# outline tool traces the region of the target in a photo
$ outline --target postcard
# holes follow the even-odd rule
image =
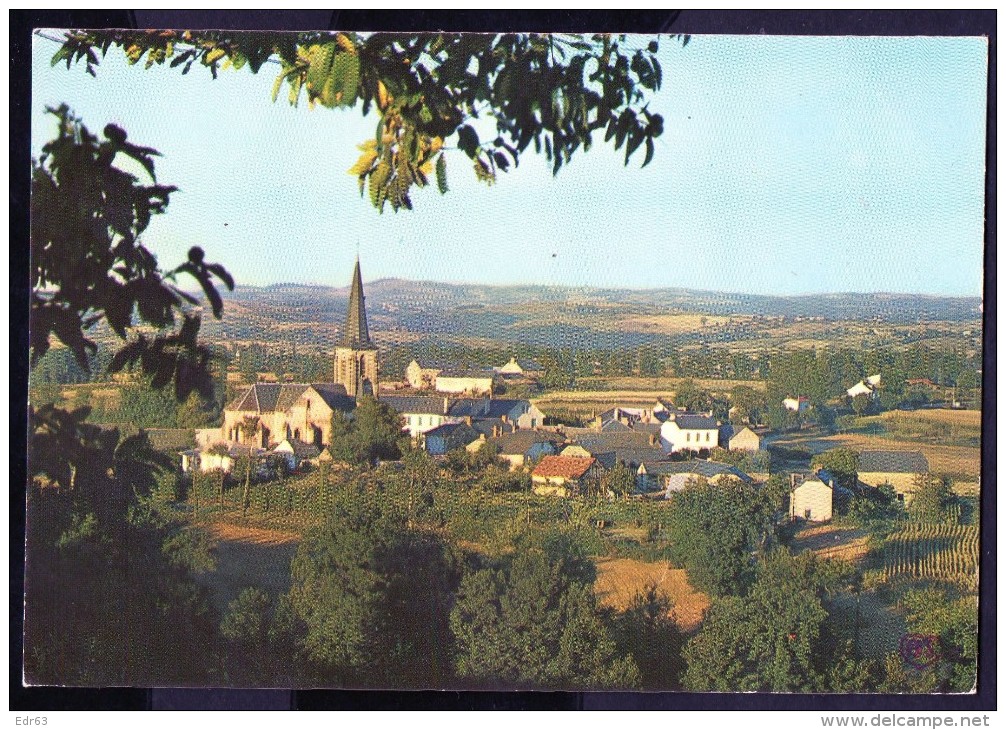
[[[843,37],[90,30],[37,28],[32,43],[30,411],[23,681],[26,685],[828,693],[969,693],[975,690],[978,644],[987,38],[967,37]]]

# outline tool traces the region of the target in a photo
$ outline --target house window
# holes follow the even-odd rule
[[[706,434],[706,442],[709,442],[710,440],[710,434],[708,431]]]
[[[686,441],[690,442],[691,440],[691,433],[687,433],[686,436]]]

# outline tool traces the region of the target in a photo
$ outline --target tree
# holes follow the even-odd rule
[[[294,616],[305,628],[296,640],[302,654],[316,669],[316,681],[324,681],[327,686],[364,687],[387,686],[413,688],[449,686],[453,677],[450,652],[452,644],[447,618],[460,570],[454,552],[435,534],[406,528],[405,517],[381,503],[366,505],[350,498],[337,505],[329,522],[311,533],[299,547],[291,567],[290,605]]]
[[[857,658],[849,645],[844,645],[827,633],[828,615],[822,598],[841,587],[836,578],[808,552],[794,557],[782,549],[764,557],[758,568],[758,577],[746,597],[729,596],[716,599],[708,613],[701,630],[687,645],[684,653],[687,663],[684,685],[689,691],[751,691],[798,692],[865,691],[874,683],[877,668]]]
[[[761,420],[763,412],[767,409],[767,403],[765,395],[751,387],[741,385],[734,388],[731,393],[731,404],[733,411],[731,420],[735,423],[748,423],[756,426]]]
[[[402,422],[400,415],[389,406],[370,396],[363,396],[358,401],[357,406],[351,418],[339,411],[333,413],[331,424],[330,452],[335,460],[364,465],[373,465],[379,460],[391,460],[401,457]]]
[[[834,479],[836,485],[848,490],[854,489],[858,478],[858,453],[852,449],[844,448],[836,448],[814,456],[811,460],[811,466],[816,469],[822,469],[828,472]]]
[[[625,611],[614,618],[614,627],[616,642],[621,649],[632,656],[639,669],[641,679],[639,688],[650,691],[664,691],[678,689],[684,668],[682,653],[685,641],[684,637],[671,616],[671,602],[665,594],[657,590],[657,585],[650,583],[643,590],[636,593]]]
[[[216,317],[220,318],[224,306],[212,280],[217,279],[233,290],[233,280],[222,266],[206,262],[202,248],[191,247],[187,261],[166,273],[159,268],[157,259],[141,240],[153,216],[164,213],[176,187],[157,183],[154,174],[156,150],[131,143],[125,131],[112,124],[106,125],[100,142],[66,106],[47,110],[58,119],[57,136],[43,146],[39,160],[33,160],[31,190],[31,290],[29,343],[32,366],[47,352],[54,336],[72,351],[81,369],[90,370],[89,354],[97,352],[97,345],[85,335],[102,321],[125,343],[112,358],[107,369],[114,373],[134,364],[151,377],[154,389],[173,383],[176,397],[183,401],[193,390],[210,399],[213,394],[213,381],[208,369],[211,351],[197,341],[201,315],[190,307],[199,301],[176,284],[178,277],[188,274],[200,284]],[[141,184],[138,177],[114,165],[119,154],[135,160],[148,174],[152,184]],[[157,332],[152,338],[138,328],[142,324]]]
[[[681,383],[676,390],[674,397],[674,404],[679,407],[691,411],[705,411],[711,409],[712,405],[712,397],[708,392],[698,387],[693,380],[689,379]]]
[[[248,508],[250,504],[250,486],[252,467],[254,445],[253,440],[260,427],[260,423],[257,416],[249,415],[244,417],[238,427],[243,438],[248,443],[248,451],[247,462],[245,466],[245,479],[242,498],[242,516],[246,516]]]
[[[861,416],[865,414],[870,410],[872,403],[871,397],[865,394],[860,393],[852,398],[852,409],[857,416]]]
[[[978,605],[976,595],[958,595],[953,589],[931,587],[906,591],[901,601],[909,629],[912,633],[938,637],[937,660],[920,671],[931,676],[934,692],[969,692],[973,690],[977,677],[978,639]],[[902,691],[906,688],[896,688]]]
[[[757,487],[732,479],[712,486],[703,479],[690,480],[683,490],[673,495],[669,512],[668,527],[672,560],[687,571],[691,583],[701,590],[718,595],[742,594],[754,576],[754,555],[768,543],[772,534],[772,517],[776,508]]]
[[[310,107],[375,109],[380,119],[373,139],[363,141],[361,157],[349,172],[359,178],[361,196],[369,188],[369,199],[376,208],[412,209],[411,188],[427,186],[434,177],[441,193],[448,192],[445,147],[450,141],[472,161],[476,178],[491,184],[498,173],[516,165],[531,143],[552,163],[553,175],[581,148],[589,150],[597,133],[624,150],[626,165],[637,150],[645,149],[644,167],[655,154],[654,139],[663,133],[663,117],[648,111],[649,94],[662,86],[662,70],[656,58],[658,40],[651,40],[645,49],[633,49],[624,36],[596,35],[586,38],[570,35],[424,33],[420,34],[288,32],[77,30],[69,31],[51,63],[65,62],[67,69],[83,59],[87,72],[95,76],[100,60],[113,46],[123,49],[130,64],[169,65],[185,74],[198,62],[215,76],[220,68],[248,69],[257,74],[269,60],[278,62],[281,70],[273,86],[273,101],[285,85],[289,102],[296,106],[305,95]],[[495,139],[480,138],[480,117],[495,121]],[[687,45],[689,36],[674,36]]]
[[[636,486],[635,474],[621,462],[617,462],[613,468],[606,471],[603,475],[601,481],[601,493],[605,495],[609,494],[614,496],[627,498],[634,490]]]
[[[469,687],[541,689],[631,689],[638,685],[640,672],[631,658],[621,655],[595,604],[592,563],[578,555],[569,541],[554,533],[540,543],[519,545],[516,553],[464,574],[449,621],[456,644],[456,665],[458,677]]]
[[[908,509],[913,518],[925,521],[940,522],[950,519],[952,515],[952,507],[956,502],[956,498],[951,488],[950,480],[933,474],[919,474],[914,478],[913,485],[915,491]]]

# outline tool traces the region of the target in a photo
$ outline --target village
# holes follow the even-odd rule
[[[178,450],[180,471],[232,473],[240,459],[250,460],[256,479],[274,478],[279,468],[293,474],[331,463],[331,419],[337,411],[351,418],[359,397],[373,396],[396,412],[411,446],[441,460],[457,449],[473,455],[485,448],[514,471],[529,472],[535,494],[565,497],[599,493],[604,474],[619,466],[633,474],[632,488],[624,495],[603,495],[666,500],[694,479],[715,483],[734,478],[750,484],[764,483],[770,476],[767,446],[775,434],[757,422],[721,422],[711,411],[695,412],[675,406],[671,398],[659,397],[649,404],[630,403],[603,410],[583,426],[548,424],[549,418],[531,399],[493,397],[501,385],[537,386],[544,370],[538,362],[514,358],[492,369],[466,369],[454,363],[410,362],[399,381],[379,380],[379,356],[369,334],[359,262],[354,271],[344,335],[336,350],[333,383],[257,382],[247,387],[224,410],[222,427],[197,429],[192,447]],[[917,450],[864,450],[859,453],[858,480],[842,487],[826,469],[809,467],[784,472],[790,486],[788,515],[792,520],[828,522],[840,505],[848,504],[851,489],[863,491],[889,485],[902,505],[909,505],[919,479],[930,471],[925,455]],[[848,400],[875,398],[883,376],[877,373],[849,386]],[[812,406],[807,397],[795,393],[780,404],[798,418]]]

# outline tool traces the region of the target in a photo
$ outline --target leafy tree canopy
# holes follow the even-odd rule
[[[674,561],[686,570],[692,583],[701,590],[718,595],[742,594],[753,577],[755,553],[766,545],[772,534],[772,516],[777,507],[760,489],[735,479],[711,485],[703,479],[689,481],[684,490],[673,495],[669,517],[668,530]]]
[[[248,69],[253,73],[280,65],[271,93],[274,101],[285,88],[288,101],[295,106],[304,98],[311,107],[375,109],[378,119],[373,138],[360,142],[361,157],[350,170],[377,209],[412,209],[411,188],[428,186],[435,176],[440,193],[448,192],[445,147],[449,141],[469,158],[477,178],[491,184],[498,173],[516,165],[531,144],[551,162],[554,175],[581,149],[588,151],[599,133],[624,152],[625,165],[642,148],[645,166],[654,156],[654,140],[663,133],[663,117],[647,110],[651,95],[662,85],[662,69],[656,57],[659,41],[651,39],[645,48],[634,48],[624,35],[561,35],[426,33],[415,34],[298,32],[70,30],[51,62],[72,65],[81,61],[92,76],[111,47],[121,48],[130,64],[149,68],[166,63],[186,75],[195,64],[209,70],[214,78],[221,69]],[[672,37],[688,43],[687,35]]]
[[[832,567],[821,563],[808,553],[793,557],[782,549],[766,557],[759,565],[758,578],[745,598],[730,596],[717,599],[707,615],[700,633],[688,643],[685,652],[687,663],[684,686],[691,691],[763,691],[786,692],[861,691],[868,687],[877,668],[858,660],[848,645],[843,646],[827,633],[828,614],[822,599],[842,584]]]
[[[370,396],[364,396],[359,399],[351,419],[338,410],[333,413],[330,452],[335,459],[358,464],[372,464],[381,459],[397,459],[401,454],[399,443],[402,438],[402,423],[400,415],[386,404],[381,402]]]
[[[39,159],[33,161],[31,188],[31,284],[29,343],[32,366],[48,351],[53,335],[71,350],[81,368],[87,370],[98,345],[86,334],[103,322],[126,344],[110,359],[109,372],[118,372],[127,366],[138,365],[157,389],[173,382],[177,399],[184,400],[194,389],[209,400],[213,394],[213,382],[209,370],[210,350],[196,341],[201,319],[199,300],[179,287],[176,280],[185,273],[200,284],[216,317],[220,318],[224,306],[213,280],[217,279],[233,290],[234,281],[222,266],[206,262],[202,248],[191,247],[187,261],[169,271],[160,270],[156,256],[140,241],[153,216],[164,213],[175,187],[156,182],[154,160],[159,152],[130,142],[125,131],[111,123],[104,128],[102,142],[64,105],[48,111],[58,119],[57,136],[43,146]],[[115,164],[120,155],[133,159],[147,172],[150,185]],[[151,326],[157,333],[151,338],[139,325]]]
[[[848,489],[854,489],[858,476],[858,453],[852,449],[844,448],[836,448],[814,456],[811,461],[811,466],[816,469],[820,468],[830,473],[834,478],[836,485]]]
[[[462,580],[449,621],[457,644],[456,662],[458,677],[480,687],[631,689],[639,684],[639,669],[630,657],[622,656],[595,603],[592,565],[569,551],[573,544],[558,535],[550,535],[539,545],[525,545],[499,563],[468,572]]]

